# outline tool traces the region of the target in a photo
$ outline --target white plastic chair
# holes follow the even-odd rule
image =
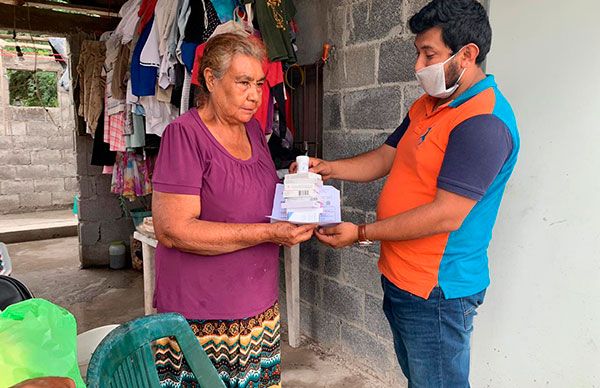
[[[120,325],[112,324],[92,329],[78,335],[77,338],[77,347],[78,363],[81,375],[85,377],[90,360],[93,353],[103,339],[113,330]]]
[[[12,263],[10,257],[8,253],[8,249],[4,243],[0,242],[0,261],[2,265],[2,269],[0,269],[0,275],[3,275],[10,276],[10,275],[12,271]]]

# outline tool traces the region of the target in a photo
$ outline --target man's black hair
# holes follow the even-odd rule
[[[437,26],[442,29],[442,38],[445,44],[455,53],[466,44],[473,43],[477,45],[480,51],[476,61],[477,64],[481,64],[485,60],[486,56],[490,49],[492,33],[487,14],[483,6],[475,0],[433,0],[410,18],[409,23],[410,29],[415,35]]]

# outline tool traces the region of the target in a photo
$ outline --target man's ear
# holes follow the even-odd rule
[[[468,63],[469,65],[477,63],[476,62],[476,60],[479,54],[479,48],[476,44],[472,43],[470,43],[465,46],[461,59],[466,62],[465,65]],[[462,67],[466,67],[468,66],[464,66]]]

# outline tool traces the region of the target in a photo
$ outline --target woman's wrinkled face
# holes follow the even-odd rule
[[[265,76],[261,62],[257,59],[253,57],[240,54],[237,54],[232,57],[229,68],[221,79],[214,78],[209,68],[205,73],[211,101],[218,107],[218,113],[228,120],[244,123],[249,122],[260,106],[262,99],[262,87],[265,81]]]

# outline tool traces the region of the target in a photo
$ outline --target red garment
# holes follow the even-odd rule
[[[138,34],[140,34],[146,25],[151,19],[153,17],[156,4],[158,0],[142,0],[138,14],[140,18],[139,23],[137,29]]]
[[[261,129],[265,134],[269,118],[269,110],[273,104],[272,97],[269,89],[283,82],[284,80],[283,70],[281,62],[271,62],[267,60],[263,65],[263,70],[266,77],[265,82],[262,87],[262,102],[254,117],[259,121]],[[192,84],[199,86],[200,65],[206,43],[204,43],[199,45],[196,49],[193,67],[191,76],[192,78]]]
[[[207,42],[200,44],[197,47],[195,52],[193,66],[191,76],[191,81],[193,85],[199,86],[200,84],[199,74],[200,70],[200,65],[206,43]]]
[[[281,62],[273,62],[265,61],[267,62],[262,66],[266,76],[266,80],[262,87],[262,102],[254,116],[259,122],[264,134],[266,133],[266,129],[271,127],[268,122],[270,115],[272,121],[272,112],[269,116],[269,109],[272,109],[273,105],[273,97],[271,96],[270,89],[275,86],[283,82],[283,71]]]
[[[292,103],[293,95],[291,91],[286,87],[286,91],[287,97],[285,105],[286,117],[286,123],[287,127],[290,131],[295,138],[296,130],[294,122],[293,109]]]

